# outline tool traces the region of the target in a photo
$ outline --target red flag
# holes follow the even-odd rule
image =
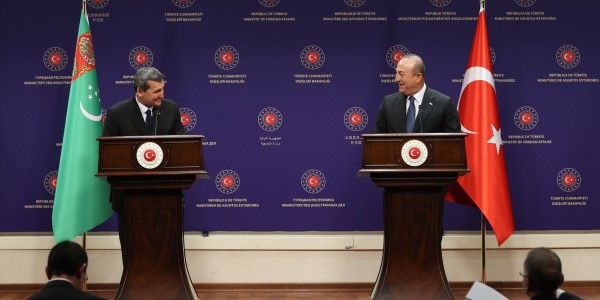
[[[460,177],[454,185],[450,188],[447,196],[448,200],[459,203],[478,207],[491,225],[497,238],[498,245],[502,244],[514,231],[514,225],[510,195],[505,164],[504,151],[501,135],[501,130],[490,54],[485,17],[485,11],[482,5],[461,91],[458,107],[462,131],[468,134],[465,140],[467,161],[470,172],[464,176]]]

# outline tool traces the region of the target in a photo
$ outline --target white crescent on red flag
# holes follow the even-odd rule
[[[514,232],[514,223],[509,189],[505,164],[504,151],[501,135],[501,129],[493,75],[485,17],[485,11],[482,6],[480,13],[459,99],[458,109],[460,118],[462,131],[468,134],[465,140],[467,163],[470,172],[458,179],[456,184],[450,187],[446,198],[450,201],[478,207],[485,216],[494,231],[499,246]]]

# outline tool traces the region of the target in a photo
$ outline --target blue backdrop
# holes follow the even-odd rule
[[[382,191],[366,177],[357,177],[362,149],[360,134],[372,132],[377,109],[384,95],[398,91],[393,79],[394,59],[405,53],[421,54],[427,65],[427,85],[458,99],[479,11],[479,1],[439,0],[245,0],[186,0],[136,1],[87,0],[103,108],[133,95],[132,76],[140,66],[154,66],[167,75],[166,97],[179,102],[189,134],[205,134],[204,153],[210,179],[201,181],[186,193],[185,230],[382,230]],[[600,2],[591,0],[565,1],[490,0],[487,5],[487,20],[516,230],[580,230],[600,228],[598,192],[593,190],[599,165],[595,151],[598,147],[595,118],[599,107],[595,98],[600,95],[600,18],[594,15],[600,10]],[[0,192],[0,232],[51,231],[51,212],[65,118],[81,4],[80,0],[57,1],[6,1],[0,11],[0,88],[4,96],[0,117],[2,136],[2,188]],[[445,215],[446,230],[479,230],[479,214],[475,209],[447,203]],[[114,218],[96,230],[116,230]]]

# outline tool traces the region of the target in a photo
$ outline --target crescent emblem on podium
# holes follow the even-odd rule
[[[420,166],[425,163],[428,157],[428,151],[427,147],[424,143],[419,140],[409,140],[402,146],[401,151],[401,157],[403,162],[410,166],[415,167]]]
[[[151,142],[145,142],[138,147],[136,153],[136,159],[139,165],[146,169],[154,169],[158,167],[162,162],[164,157],[164,153],[161,147],[157,143]]]

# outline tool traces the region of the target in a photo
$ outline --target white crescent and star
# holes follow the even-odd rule
[[[232,185],[233,181],[231,177],[227,176],[225,177],[224,177],[222,181],[223,185],[223,186],[228,187],[230,187]]]
[[[187,115],[182,114],[180,117],[181,121],[184,125],[187,124],[189,124],[189,122],[191,118]]]
[[[102,117],[102,116],[101,112],[99,115],[94,115],[87,112],[83,106],[82,102],[80,100],[80,109],[83,115],[88,119],[92,121],[98,122],[96,121],[101,121]]]
[[[136,159],[140,166],[146,169],[153,169],[159,166],[163,161],[164,152],[161,147],[157,144],[153,142],[146,142],[141,144],[136,151]]]
[[[475,66],[468,69],[465,73],[464,79],[460,94],[459,99],[462,99],[463,92],[470,83],[477,81],[484,81],[490,84],[490,86],[494,89],[494,93],[496,92],[493,77],[493,75],[490,70],[479,66]],[[493,136],[488,141],[488,143],[495,144],[498,155],[499,153],[500,145],[504,144],[503,143],[501,137],[501,128],[496,129],[493,124],[490,124],[492,129]],[[474,132],[465,127],[461,123],[461,131],[470,134],[479,134],[476,132]],[[460,107],[460,100],[459,105]]]
[[[229,53],[224,53],[222,56],[222,60],[224,63],[228,63],[232,61],[232,55]]]
[[[503,145],[503,142],[501,136],[501,128],[500,128],[497,130],[494,126],[493,124],[490,124],[492,129],[493,135],[491,139],[487,141],[489,142],[487,143],[494,144],[495,144],[497,152],[498,155],[499,153],[500,145]]]
[[[142,53],[138,53],[140,54],[136,55],[136,61],[140,63],[144,63],[146,60],[146,55]]]
[[[275,119],[274,115],[270,114],[269,113],[266,117],[265,115],[265,123],[269,124],[273,124],[275,120]]]
[[[318,185],[319,181],[316,177],[313,176],[308,179],[308,183],[310,186],[314,186]]]
[[[409,155],[414,158],[414,157],[418,157],[420,154],[420,152],[418,148],[414,148],[410,150]]]
[[[99,115],[94,115],[88,112],[87,112],[82,103],[82,101],[80,101],[80,109],[83,115],[88,119],[92,121],[97,122],[102,120],[102,114],[101,111]],[[88,87],[88,90],[92,90],[93,88],[90,84]],[[88,95],[88,99],[91,100],[94,98],[90,95]],[[95,94],[96,96],[98,92],[96,90]]]
[[[154,159],[156,155],[157,154],[153,153],[155,152],[150,150],[145,152],[144,156],[146,160],[150,161]]]
[[[477,81],[483,81],[487,82],[491,85],[495,93],[495,86],[493,78],[493,74],[487,69],[479,66],[475,66],[470,68],[465,72],[464,79],[459,98],[462,99],[463,92],[470,83]],[[466,133],[473,134],[478,134],[472,131],[464,127],[461,123],[461,131]],[[460,100],[458,105],[460,108]]]
[[[574,182],[574,178],[575,177],[571,176],[568,175],[564,177],[564,183],[567,185],[572,185]]]

